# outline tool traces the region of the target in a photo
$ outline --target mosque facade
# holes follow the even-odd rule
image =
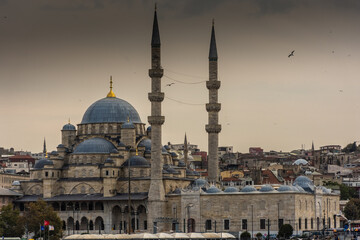
[[[209,59],[209,80],[206,85],[209,90],[209,102],[206,106],[209,116],[209,123],[206,127],[209,137],[209,154],[217,157],[209,156],[209,181],[200,178],[198,173],[189,168],[188,161],[161,144],[162,126],[165,120],[160,108],[165,95],[161,90],[161,79],[163,72],[160,62],[160,35],[155,11],[151,45],[152,53],[151,67],[149,74],[152,84],[151,91],[148,95],[151,106],[151,116],[148,117],[149,127],[141,120],[137,111],[130,103],[117,97],[112,89],[112,79],[110,79],[110,90],[106,97],[95,102],[86,110],[81,122],[76,127],[69,122],[61,130],[62,141],[52,153],[44,159],[38,160],[30,172],[30,180],[17,182],[12,188],[24,195],[14,203],[22,211],[26,204],[41,199],[52,205],[59,215],[63,222],[64,235],[79,233],[109,233],[140,232],[181,231],[187,232],[222,231],[237,232],[246,230],[254,233],[265,232],[269,229],[277,232],[280,225],[288,223],[299,231],[320,229],[339,226],[339,220],[336,216],[339,211],[339,196],[322,187],[316,187],[307,177],[299,177],[292,186],[248,186],[242,189],[231,187],[222,190],[216,187],[218,179],[217,155],[218,137],[221,127],[218,123],[218,113],[220,109],[217,93],[221,83],[217,80],[217,56],[214,25],[212,29]]]

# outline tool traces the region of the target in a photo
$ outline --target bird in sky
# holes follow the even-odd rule
[[[171,84],[166,84],[166,86],[170,86],[176,83],[169,83]]]
[[[288,55],[289,59],[291,56],[294,56],[294,51],[296,50],[294,50]]]

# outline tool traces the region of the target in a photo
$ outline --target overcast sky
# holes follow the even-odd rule
[[[190,142],[207,151],[207,134],[204,129],[208,119],[204,104],[208,102],[208,92],[204,82],[208,77],[208,58],[211,22],[214,17],[219,63],[219,78],[221,85],[219,92],[219,100],[222,105],[219,117],[222,130],[219,136],[220,146],[234,146],[234,151],[247,152],[249,147],[259,146],[267,150],[278,150],[287,151],[300,148],[303,143],[309,149],[313,140],[316,147],[331,144],[344,144],[360,140],[360,1],[340,0],[243,0],[189,0],[183,1],[161,0],[157,1],[164,73],[162,83],[166,98],[163,103],[163,113],[165,120],[163,127],[163,144],[183,142],[185,131]],[[126,100],[136,108],[143,122],[147,124],[147,117],[150,113],[150,103],[147,98],[151,82],[147,72],[150,67],[150,45],[154,5],[155,1],[103,1],[63,0],[59,1],[37,0],[0,0],[0,146],[37,152],[41,151],[44,136],[49,150],[54,150],[61,141],[61,129],[70,117],[72,124],[79,124],[86,110],[92,103],[106,96],[109,85],[109,75],[113,76],[115,94],[120,98]],[[295,50],[294,57],[287,58],[291,50]],[[175,81],[171,87],[164,86]]]

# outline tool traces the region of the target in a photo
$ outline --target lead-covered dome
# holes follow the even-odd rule
[[[315,187],[314,184],[312,180],[305,176],[300,176],[296,178],[293,184],[295,186],[299,186],[304,190],[307,192],[313,192]]]
[[[138,113],[133,106],[126,101],[115,97],[107,97],[97,101],[90,106],[86,111],[82,119],[81,124],[98,123],[122,123],[127,122],[128,117],[134,123],[142,123]]]
[[[257,191],[253,186],[247,185],[249,186],[245,186],[240,192],[257,192]]]
[[[36,169],[43,169],[45,165],[53,165],[53,161],[48,159],[42,159],[38,160],[35,164],[33,168]]]
[[[86,140],[79,144],[75,149],[73,153],[76,154],[83,154],[87,153],[88,154],[108,154],[117,151],[116,147],[110,142],[102,138],[93,138]]]
[[[136,155],[135,155],[126,160],[122,165],[122,167],[128,167],[130,162],[130,167],[150,167],[150,165],[148,161],[144,158],[140,156]]]
[[[76,130],[75,126],[70,123],[69,123],[65,125],[64,125],[62,129],[64,131],[76,131]]]

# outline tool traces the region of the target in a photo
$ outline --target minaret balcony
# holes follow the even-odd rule
[[[162,125],[165,121],[165,117],[163,116],[148,116],[148,120],[149,124],[154,125]]]
[[[216,89],[216,90],[220,88],[221,82],[216,80],[217,81],[207,81],[206,84],[207,89],[212,90],[212,89]]]
[[[151,92],[153,93],[148,93],[148,99],[152,102],[162,102],[164,99],[164,93],[162,92],[153,92],[155,93]]]
[[[157,69],[149,69],[149,77],[153,78],[153,77],[157,78],[161,78],[163,75],[163,71],[164,73],[163,69],[159,68]]]
[[[219,112],[221,109],[221,104],[219,103],[208,103],[207,105],[206,103],[206,108],[207,112]]]
[[[219,133],[221,130],[221,125],[219,124],[212,125],[208,124],[205,126],[205,128],[208,134],[209,133]]]

